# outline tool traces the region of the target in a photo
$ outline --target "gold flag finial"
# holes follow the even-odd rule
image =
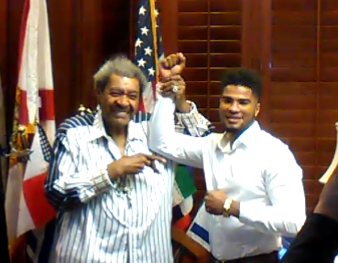
[[[29,156],[31,152],[29,148],[29,144],[27,132],[27,127],[23,125],[18,125],[17,130],[17,132],[13,132],[11,141],[10,142],[11,152],[8,154],[6,154],[6,157],[16,157],[18,161],[18,162],[22,162],[24,163],[28,161],[29,160]]]
[[[88,113],[89,113],[93,112],[88,108],[86,108],[83,104],[80,104],[79,108],[78,106],[78,114],[82,116]]]

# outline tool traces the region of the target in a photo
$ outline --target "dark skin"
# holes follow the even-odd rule
[[[113,74],[107,86],[102,93],[99,89],[97,95],[98,101],[101,106],[103,119],[107,133],[111,136],[119,148],[121,153],[122,157],[108,165],[108,171],[109,175],[112,179],[132,174],[134,175],[142,171],[145,165],[153,168],[155,159],[165,164],[166,160],[162,157],[157,155],[151,155],[140,153],[133,156],[124,156],[127,137],[128,124],[138,110],[140,97],[140,84],[136,78],[129,78]],[[172,76],[175,81],[185,66],[185,57],[180,53],[176,53],[168,56],[160,61],[160,74],[162,79],[170,80]],[[175,94],[176,98],[176,106],[179,111],[185,113],[190,111],[190,105],[186,102],[184,89]]]
[[[128,175],[135,175],[141,172],[146,165],[154,169],[155,173],[156,172],[158,171],[154,168],[154,161],[157,160],[163,163],[167,162],[166,161],[165,159],[159,156],[155,155],[149,155],[142,153],[138,153],[138,154],[131,156],[125,156],[125,155],[121,158],[115,161],[114,161],[108,165],[108,173],[110,177],[110,178],[114,179]]]
[[[250,89],[239,86],[228,86],[230,87],[225,87],[221,96],[219,110],[220,114],[220,118],[228,132],[230,141],[232,142],[240,135],[242,131],[249,127],[259,112],[259,105],[258,100],[252,93]],[[183,79],[180,75],[185,66],[185,62],[186,60],[182,53],[178,53],[169,56],[160,62],[160,70],[162,77],[160,88],[163,95],[167,96],[172,94],[172,90],[173,84],[179,88],[176,94],[175,92],[176,105],[179,111],[185,112],[189,112],[191,106],[184,106],[184,102],[186,103],[185,94],[185,83]],[[223,206],[225,201],[228,196],[223,190],[214,190],[212,191],[208,191],[205,197],[205,201],[206,209],[209,213],[217,215],[222,215],[224,210]],[[230,208],[229,213],[234,216],[239,217],[240,202],[233,201]],[[182,108],[178,105],[183,105]]]
[[[186,113],[190,111],[190,105],[186,102],[185,95],[185,89],[186,87],[184,79],[179,75],[176,75],[164,80],[160,83],[161,91],[162,95],[167,96],[169,96],[173,94],[172,89],[174,84],[178,89],[179,90],[175,93],[176,107],[180,112],[182,112]],[[182,96],[185,102],[184,104],[179,102],[179,101]]]
[[[314,210],[314,213],[322,214],[331,218],[337,221],[338,221],[338,172],[338,168],[336,168],[333,174],[326,183],[320,195],[319,200]]]
[[[187,113],[190,111],[190,107],[189,103],[187,103],[185,95],[185,85],[184,81],[180,75],[185,67],[186,59],[182,53],[176,53],[168,56],[162,59],[159,63],[159,68],[161,79],[160,88],[161,92],[167,95],[172,94],[172,85],[174,84],[178,87],[178,91],[175,94],[175,101],[177,110],[182,113]]]
[[[224,127],[230,141],[232,143],[253,123],[255,119],[258,115],[260,110],[260,104],[257,97],[250,88],[244,86],[238,85],[227,85],[224,89],[221,95],[219,106],[219,112],[220,120]]]
[[[165,159],[159,156],[140,153],[132,156],[128,156],[124,155],[127,136],[128,125],[138,108],[140,96],[140,86],[138,80],[135,78],[129,78],[113,74],[112,73],[109,83],[103,92],[99,90],[97,94],[98,101],[101,106],[103,119],[107,133],[111,136],[119,148],[122,156],[121,158],[113,162],[108,165],[108,173],[110,178],[114,179],[128,175],[134,175],[142,171],[145,165],[152,167],[155,160],[165,163]]]
[[[229,85],[224,88],[220,98],[219,111],[220,119],[227,133],[227,136],[231,144],[250,126],[258,115],[260,108],[260,104],[257,97],[250,88],[239,85]],[[228,197],[227,193],[223,190],[218,189],[216,190],[208,191],[205,197],[205,201],[206,211],[215,215],[222,215],[224,210],[223,206],[225,201]],[[240,213],[240,203],[234,199],[230,207],[229,214],[238,218]]]

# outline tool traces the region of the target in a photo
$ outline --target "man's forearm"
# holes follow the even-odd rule
[[[305,220],[305,213],[302,212],[302,209],[298,209],[298,211],[285,209],[280,206],[271,206],[259,205],[249,202],[240,202],[240,211],[239,220],[243,223],[247,224],[261,231],[265,232],[269,232],[279,234],[286,236],[295,236],[302,226]]]
[[[189,113],[191,110],[191,105],[188,101],[184,100],[183,102],[182,102],[177,103],[176,101],[176,109],[177,109],[179,113]]]

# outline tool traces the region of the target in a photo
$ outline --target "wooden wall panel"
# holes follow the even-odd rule
[[[74,1],[60,0],[62,1],[48,1],[47,4],[49,19],[51,46],[53,72],[55,104],[55,110],[57,123],[59,123],[75,111],[81,100],[81,74],[79,64],[80,66],[82,58],[81,58],[79,42],[80,42],[80,29],[76,29],[81,20],[80,15],[81,10]],[[17,56],[12,60],[17,61]],[[16,43],[13,43],[17,49]]]
[[[298,161],[304,170],[304,186],[306,191],[307,203],[309,209],[313,209],[313,201],[317,196],[319,189],[319,183],[307,174],[315,175],[317,172],[317,153],[318,149],[317,145],[316,126],[317,102],[317,74],[318,70],[317,57],[317,29],[318,11],[317,0],[301,0],[297,1],[279,0],[273,0],[271,9],[272,11],[271,22],[272,26],[270,74],[271,82],[269,87],[270,93],[270,98],[269,102],[270,110],[270,129],[272,133],[279,137],[288,144],[290,148],[295,154]]]
[[[196,1],[188,0],[178,0],[178,50],[184,53],[187,58],[187,67],[184,72],[184,76],[188,87],[187,92],[188,98],[197,102],[199,108],[209,116],[210,112],[214,111],[218,104],[212,103],[219,94],[220,90],[218,84],[220,80],[222,71],[226,67],[237,67],[241,65],[241,46],[242,28],[241,24],[242,18],[242,1],[238,0],[234,1],[200,0]],[[212,119],[219,129],[218,119]]]
[[[160,16],[162,35],[162,39],[163,47],[165,55],[178,52],[177,40],[177,36],[178,20],[174,18],[177,17],[178,8],[177,3],[178,5],[178,0],[166,1],[168,0],[158,0],[156,2],[158,10],[159,10]]]
[[[270,131],[288,143],[303,169],[308,211],[312,211],[322,187],[317,180],[323,173],[331,162],[335,148],[336,134],[334,124],[338,119],[337,88],[338,80],[335,73],[338,67],[338,51],[337,47],[338,41],[337,35],[338,7],[337,1],[331,0],[301,0],[297,1],[287,0],[271,0],[271,7],[269,11],[271,15],[271,45],[266,47],[270,53],[270,58],[264,65],[269,82],[267,87],[269,91],[269,98],[268,119]]]
[[[317,159],[318,173],[317,178],[326,170],[332,159],[335,150],[336,140],[336,131],[334,125],[334,123],[338,121],[338,78],[337,74],[338,66],[338,34],[338,2],[333,0],[321,0],[320,2],[318,14],[318,47],[318,73],[317,116],[316,120],[317,150],[318,154]]]
[[[104,0],[72,1],[64,0],[47,0],[51,41],[52,60],[54,83],[56,118],[58,124],[66,118],[75,113],[80,103],[92,108],[96,106],[96,99],[92,83],[92,76],[101,64],[114,53],[121,53],[128,54],[130,49],[130,1],[120,0],[116,1]],[[1,26],[6,25],[6,33],[2,28],[0,32],[6,36],[0,40],[0,54],[7,54],[0,56],[1,60],[0,69],[5,72],[3,77],[6,90],[7,126],[12,127],[12,119],[15,89],[17,81],[17,70],[20,26],[24,0],[18,0],[14,1],[6,0],[7,7],[6,16],[0,18]]]
[[[198,106],[202,114],[208,117],[210,121],[214,123],[219,131],[221,129],[218,114],[218,106],[219,100],[221,72],[228,67],[238,67],[242,65],[243,9],[243,0],[178,0],[178,26],[177,33],[178,51],[183,52],[187,58],[187,66],[183,74],[187,85],[187,97],[195,102]],[[204,175],[202,170],[195,170],[195,180],[198,190],[195,196],[195,210],[205,193]]]

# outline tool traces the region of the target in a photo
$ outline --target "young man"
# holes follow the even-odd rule
[[[94,80],[99,107],[92,114],[72,117],[61,124],[57,132],[54,148],[54,155],[50,163],[49,172],[45,185],[46,194],[49,200],[59,212],[58,222],[59,226],[55,248],[52,254],[51,262],[67,262],[72,263],[97,262],[101,263],[112,262],[172,262],[171,233],[171,216],[174,173],[173,166],[161,157],[152,154],[148,147],[147,130],[148,126],[147,121],[134,121],[142,91],[147,84],[147,80],[140,69],[125,57],[118,57],[105,63],[95,75]],[[185,101],[184,92],[176,100],[177,109],[188,113],[181,115],[184,124],[184,118],[195,127],[209,123],[198,114],[195,107]],[[180,72],[185,65],[179,55],[175,54],[164,59],[165,67],[161,68],[162,75],[167,78]]]
[[[295,235],[301,227],[305,219],[305,200],[302,179],[302,171],[288,147],[279,140],[261,129],[256,119],[260,109],[260,101],[262,93],[262,84],[259,75],[252,70],[240,68],[226,70],[222,82],[219,106],[220,120],[224,127],[224,133],[220,134],[215,133],[203,138],[196,138],[174,133],[174,117],[175,101],[172,95],[162,97],[158,100],[151,120],[149,145],[152,150],[174,161],[204,169],[207,192],[205,199],[205,204],[208,215],[208,228],[211,251],[214,262],[254,262],[267,263],[278,262],[277,252],[281,245],[281,235]],[[183,79],[163,83],[164,89],[172,86],[185,87]]]

